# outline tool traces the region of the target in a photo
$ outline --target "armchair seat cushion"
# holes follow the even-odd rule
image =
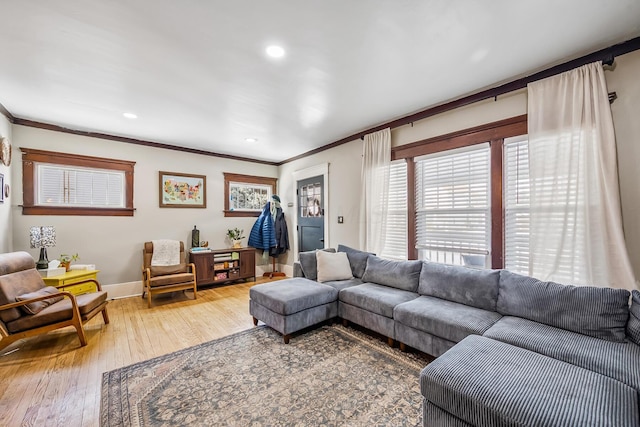
[[[35,315],[25,315],[13,321],[6,324],[7,328],[10,333],[15,333],[71,319],[73,316],[72,302],[68,297],[60,301],[45,308]],[[107,292],[103,291],[91,293],[76,296],[76,299],[81,317],[83,317],[98,307],[106,301],[107,297]]]
[[[27,314],[36,314],[48,306],[60,301],[65,297],[59,293],[58,289],[52,286],[48,286],[36,291],[21,295],[16,297],[16,301],[19,302],[48,295],[59,294],[49,298],[25,304],[20,308]]]
[[[190,273],[181,273],[177,274],[174,274],[163,276],[152,277],[149,281],[152,288],[155,287],[169,285],[176,285],[180,283],[189,283],[195,280],[194,274]]]
[[[170,274],[187,273],[187,263],[183,262],[177,265],[167,266],[150,266],[150,272],[152,277],[161,276]]]

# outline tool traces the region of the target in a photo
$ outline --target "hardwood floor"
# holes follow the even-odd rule
[[[86,347],[79,347],[79,341],[74,329],[70,327],[14,343],[0,352],[0,425],[9,427],[18,426],[99,426],[101,373],[254,327],[249,312],[249,290],[254,284],[270,280],[259,278],[258,282],[250,282],[215,288],[204,288],[198,292],[198,299],[194,301],[189,293],[177,293],[154,296],[152,308],[148,310],[146,300],[136,297],[111,301],[108,307],[110,324],[105,326],[101,316],[97,316],[85,325],[88,343]]]

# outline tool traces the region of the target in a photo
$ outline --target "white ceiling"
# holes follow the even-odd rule
[[[0,102],[16,117],[82,130],[104,133],[268,161],[282,161],[369,128],[477,90],[527,74],[640,35],[640,0],[629,0],[231,0],[0,0]],[[278,44],[286,49],[286,57],[274,61],[263,53],[269,44]],[[136,121],[122,117],[123,111],[138,114]],[[245,143],[245,138],[257,138],[259,142]]]

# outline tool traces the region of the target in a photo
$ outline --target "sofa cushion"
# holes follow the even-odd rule
[[[268,283],[253,286],[250,290],[250,299],[276,313],[283,315],[290,315],[307,309],[336,301],[338,296],[338,291],[332,287],[310,280],[303,278],[293,278],[284,280]]]
[[[416,299],[399,305],[395,307],[393,316],[395,321],[418,330],[440,337],[453,342],[459,342],[467,336],[473,334],[481,335],[503,316],[495,312],[468,306],[454,302],[427,296],[421,296]]]
[[[420,283],[418,291],[421,295],[431,296],[486,310],[495,311],[497,302],[499,282],[499,270],[493,270],[475,269],[459,266],[442,264],[425,261],[420,276]]]
[[[362,278],[364,282],[369,282],[396,288],[411,292],[416,292],[417,290],[420,277],[420,272],[422,268],[422,261],[393,261],[370,255],[368,258],[366,267]]]
[[[73,307],[70,299],[66,298],[45,308],[35,315],[23,316],[7,324],[7,328],[9,332],[14,333],[71,319],[73,316]],[[101,291],[75,296],[81,317],[85,318],[86,315],[106,301],[107,295],[107,291]]]
[[[300,265],[304,274],[305,278],[312,280],[317,280],[317,267],[316,250],[312,251],[307,251],[298,253]],[[332,248],[322,249],[322,250],[328,252],[335,252],[335,249]]]
[[[36,268],[13,272],[0,276],[0,305],[15,303],[18,296],[37,291],[44,288],[46,286]],[[12,309],[4,310],[0,311],[0,318],[3,322],[7,323],[17,319],[25,313],[16,307]]]
[[[545,282],[529,277],[502,270],[500,274],[500,281],[497,311],[502,314],[524,318],[560,328],[607,340],[618,342],[625,342],[625,330],[629,314],[629,292],[622,289],[564,285],[552,282]]]
[[[348,280],[353,278],[351,267],[346,253],[331,253],[323,251],[316,251],[317,265],[317,280],[320,282],[339,280]]]
[[[58,294],[49,298],[25,304],[20,308],[27,314],[36,314],[48,306],[57,302],[63,299],[65,295],[59,294],[58,289],[52,286],[48,286],[33,292],[27,293],[16,297],[16,302],[19,302],[41,297],[48,295]]]
[[[381,285],[370,283],[364,283],[364,284],[347,288],[340,291],[339,297],[340,301],[373,313],[381,315],[389,318],[393,318],[393,310],[396,305],[409,301],[418,297],[417,293],[405,291]]]
[[[357,278],[362,278],[367,264],[367,260],[370,255],[375,255],[374,253],[366,252],[351,248],[347,246],[339,244],[337,250],[339,252],[345,252],[348,256],[352,271],[353,276]]]
[[[359,285],[364,283],[361,279],[357,278],[353,278],[349,280],[343,280],[331,281],[323,282],[322,284],[333,287],[335,289],[339,291],[346,288]]]
[[[473,425],[494,426],[588,426],[637,426],[639,417],[637,393],[634,389],[618,381],[599,374],[531,351],[476,335],[470,335],[424,368],[420,377],[421,392],[426,399],[455,416]]]
[[[636,290],[632,290],[632,303],[630,309],[630,314],[626,329],[628,338],[634,343],[640,345],[640,292]]]
[[[526,349],[608,376],[624,383],[634,388],[640,392],[640,346],[629,342],[622,343],[609,341],[557,328],[517,317],[505,316],[485,332],[484,336],[490,338]]]

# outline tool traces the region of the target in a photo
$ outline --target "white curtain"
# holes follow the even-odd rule
[[[362,172],[361,176],[362,180],[360,234],[360,249],[378,254],[382,252],[385,245],[388,202],[389,175],[391,152],[391,135],[390,128],[364,135]]]
[[[528,115],[531,203],[530,248],[530,274],[540,279],[582,285],[635,289],[636,284],[626,250],[622,227],[614,129],[602,64],[597,62],[528,85]]]

